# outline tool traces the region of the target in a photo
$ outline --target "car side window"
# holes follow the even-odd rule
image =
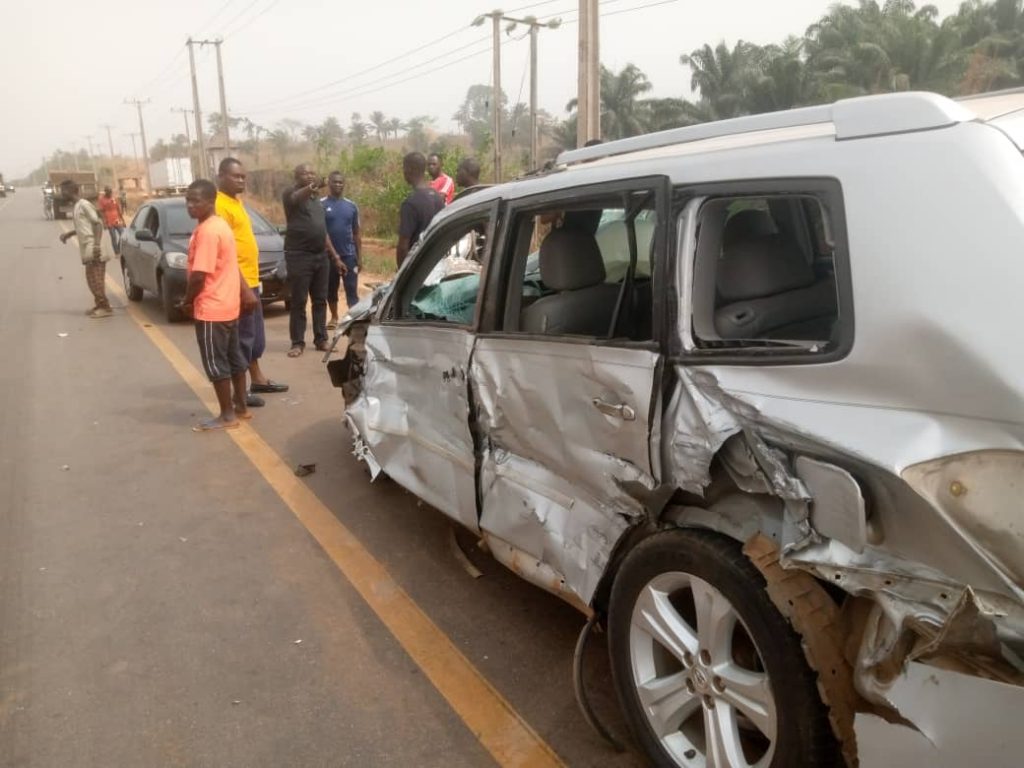
[[[473,324],[481,288],[481,276],[489,248],[492,224],[492,212],[489,208],[465,216],[435,232],[417,250],[403,277],[397,293],[397,300],[390,309],[389,320],[446,323],[467,327]]]
[[[159,238],[160,236],[160,224],[161,222],[159,212],[156,208],[152,208],[149,216],[147,220],[147,228],[153,233],[154,237]]]
[[[131,230],[137,230],[141,228],[146,228],[146,222],[151,210],[151,206],[143,206],[136,214],[131,223]]]
[[[648,341],[652,339],[652,269],[657,227],[656,193],[652,190],[606,195],[584,202],[575,195],[564,204],[520,211],[512,217],[509,289],[503,328],[509,332],[518,333]]]
[[[692,351],[703,354],[785,354],[818,355],[834,353],[852,339],[852,309],[849,305],[848,263],[845,241],[837,238],[837,223],[841,223],[841,196],[810,188],[753,194],[716,194],[695,200],[687,210],[695,218],[694,237],[689,246],[693,252],[692,338],[687,341]]]

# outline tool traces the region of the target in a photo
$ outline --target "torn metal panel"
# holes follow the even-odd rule
[[[902,472],[904,479],[933,505],[987,561],[1000,575],[1020,600],[1024,601],[1024,525],[1021,520],[1020,502],[1024,484],[1024,453],[992,450],[955,455],[911,467]]]
[[[613,505],[584,497],[571,481],[536,463],[501,450],[485,452],[481,470],[482,530],[508,543],[556,574],[584,605],[589,603],[606,569],[614,546],[630,525],[629,518],[615,509]],[[642,513],[634,501],[630,514],[638,517]],[[626,497],[618,500],[624,509],[629,509],[630,500]]]
[[[530,555],[564,577],[568,588],[588,604],[602,576],[613,548],[632,521],[644,518],[646,501],[659,484],[652,474],[650,428],[658,354],[647,350],[613,348],[563,342],[488,338],[477,341],[471,374],[482,451],[480,468],[481,528]]]
[[[838,540],[860,554],[867,544],[867,514],[866,505],[858,483],[850,473],[831,464],[800,456],[794,462],[795,473],[806,483],[811,498],[821,500],[812,504],[810,523],[820,535]]]
[[[391,478],[433,506],[473,530],[478,525],[474,474],[475,460],[473,442],[469,427],[469,410],[466,372],[473,338],[464,330],[371,325],[365,338],[366,356],[362,394],[347,408],[347,416],[366,449]]]
[[[871,715],[858,715],[856,723],[862,765],[868,768],[892,766],[928,766],[932,768],[961,768],[965,766],[1019,766],[1024,749],[1024,729],[1020,728],[1018,713],[1024,708],[1024,688],[962,674],[919,663],[911,663],[886,692],[886,702],[918,730],[887,723]]]

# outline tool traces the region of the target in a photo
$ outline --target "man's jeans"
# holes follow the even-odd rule
[[[111,226],[107,228],[110,235],[113,251],[115,255],[120,255],[120,248],[123,235],[123,228],[119,226]]]
[[[326,252],[313,253],[297,251],[290,251],[285,254],[291,297],[289,328],[292,346],[305,347],[306,315],[306,305],[307,297],[312,300],[313,341],[315,345],[327,344],[326,322],[329,263]]]

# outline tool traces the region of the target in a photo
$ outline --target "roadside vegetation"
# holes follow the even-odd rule
[[[679,92],[683,90],[689,72],[690,97],[651,98],[652,84],[642,70],[630,63],[618,71],[601,69],[602,131],[608,140],[702,122],[834,101],[851,96],[909,90],[930,90],[955,97],[1024,84],[1024,0],[967,0],[956,13],[941,19],[936,7],[903,0],[861,0],[855,5],[838,3],[802,33],[764,46],[745,41],[709,43],[680,56]],[[475,83],[452,118],[460,130],[453,133],[439,133],[435,117],[422,115],[404,119],[375,111],[365,116],[355,112],[345,124],[332,116],[313,126],[291,117],[267,128],[242,115],[229,118],[234,151],[263,181],[253,184],[252,196],[275,223],[284,221],[276,196],[290,181],[289,167],[311,160],[322,173],[339,168],[348,176],[346,195],[359,202],[365,233],[387,241],[393,239],[398,207],[407,191],[401,175],[401,157],[406,151],[440,152],[450,176],[461,158],[471,154],[481,161],[484,181],[492,177],[491,87]],[[529,170],[529,116],[526,104],[501,96],[504,176],[512,177]],[[563,118],[542,111],[539,120],[544,160],[576,144],[575,101],[567,103]],[[195,153],[184,135],[158,140],[150,149],[150,160]],[[78,156],[58,151],[49,160],[50,168],[90,167],[84,150]],[[123,174],[134,166],[130,159],[100,161],[100,178]],[[214,112],[207,117],[211,139],[223,131],[223,116]],[[41,182],[41,167],[28,181]]]

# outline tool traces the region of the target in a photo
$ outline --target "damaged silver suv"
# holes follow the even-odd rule
[[[901,93],[691,127],[567,152],[544,174],[474,192],[439,214],[395,279],[348,317],[346,357],[329,364],[358,457],[481,537],[497,560],[607,625],[616,690],[635,737],[653,764],[672,766],[856,766],[861,722],[893,723],[939,748],[951,731],[931,705],[905,687],[923,673],[937,687],[926,698],[954,695],[966,718],[990,694],[1019,707],[1024,693],[1024,364],[1018,323],[1024,272],[1024,94],[994,94],[956,102],[927,93]]]

